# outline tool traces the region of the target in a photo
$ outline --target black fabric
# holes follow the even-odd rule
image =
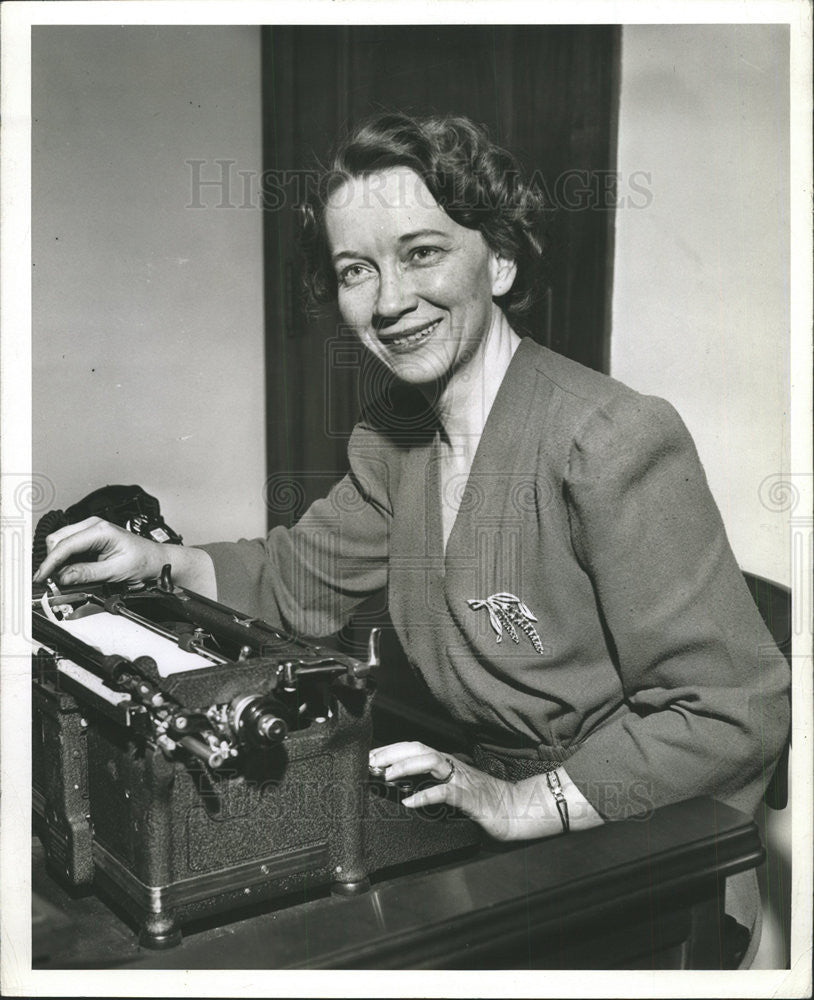
[[[46,536],[70,524],[63,510],[52,510],[43,515],[38,522],[34,534],[32,559],[34,572],[36,571],[47,556]]]
[[[552,771],[561,765],[562,761],[543,757],[536,751],[515,751],[484,746],[476,743],[471,748],[472,760],[475,767],[495,777],[512,782],[516,782],[526,778]]]
[[[751,936],[749,930],[729,914],[725,914],[722,929],[723,946],[722,951],[722,969],[738,969],[749,946]]]
[[[95,515],[152,540],[181,545],[182,537],[166,524],[161,514],[159,501],[138,485],[129,485],[110,485],[97,489],[63,511],[59,510],[49,511],[39,519],[34,533],[32,558],[34,571],[40,566],[47,554],[46,539],[49,534],[70,524],[75,524]]]

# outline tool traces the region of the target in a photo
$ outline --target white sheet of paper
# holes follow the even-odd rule
[[[118,654],[132,660],[140,656],[149,655],[155,660],[160,676],[165,677],[177,673],[214,665],[214,661],[206,656],[180,649],[175,643],[153,632],[126,618],[106,612],[101,612],[81,618],[60,620],[59,625],[71,634],[107,655]]]

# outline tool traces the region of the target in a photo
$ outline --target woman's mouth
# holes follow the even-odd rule
[[[432,335],[441,322],[441,318],[422,327],[405,333],[387,337],[382,339],[383,344],[390,349],[403,350],[409,350],[421,344]]]

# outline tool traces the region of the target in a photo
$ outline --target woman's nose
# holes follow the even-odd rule
[[[385,323],[389,320],[394,320],[405,313],[415,309],[417,304],[417,297],[409,279],[396,268],[382,268],[380,272],[378,290],[375,305],[375,313],[374,318]]]

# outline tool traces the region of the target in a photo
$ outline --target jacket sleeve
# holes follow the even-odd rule
[[[565,486],[575,554],[591,579],[629,711],[590,732],[564,766],[582,793],[606,819],[618,819],[685,798],[707,794],[752,814],[788,737],[790,672],[761,619],[733,555],[691,437],[674,409],[661,399],[636,396],[617,399],[593,412],[573,443]]]
[[[350,470],[327,496],[313,503],[293,528],[277,526],[264,538],[200,545],[213,559],[219,601],[296,633],[322,637],[342,628],[359,602],[386,587],[391,510],[389,496],[389,467],[382,447],[377,448],[370,432],[360,426],[355,429],[348,446]]]

